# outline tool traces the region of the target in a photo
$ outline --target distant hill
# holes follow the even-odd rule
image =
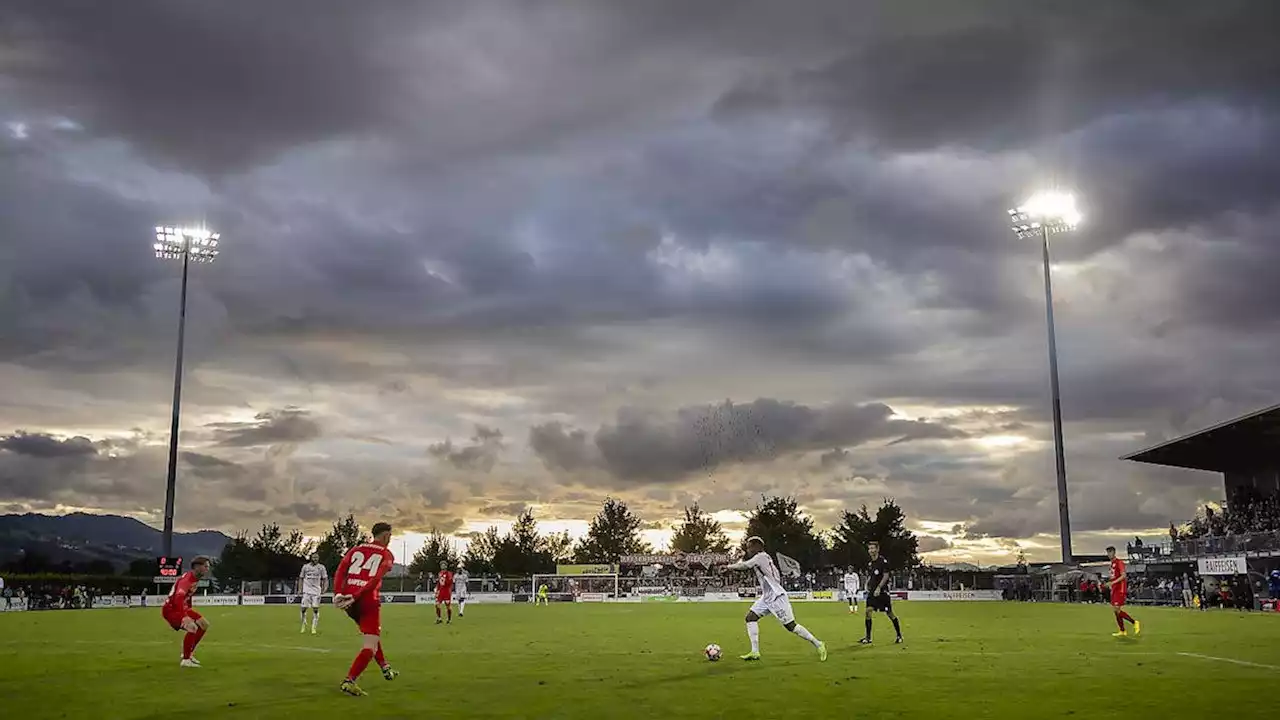
[[[39,552],[57,562],[63,561],[80,562],[98,559],[110,561],[118,569],[124,569],[134,559],[159,556],[163,548],[163,532],[135,519],[120,516],[79,513],[57,516],[29,513],[18,515],[0,515],[0,561],[11,558],[23,550]],[[190,533],[173,533],[174,554],[186,558],[201,554],[217,557],[231,538],[219,531],[204,530]]]

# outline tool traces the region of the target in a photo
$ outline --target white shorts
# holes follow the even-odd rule
[[[759,598],[752,604],[750,611],[759,617],[774,616],[781,624],[786,625],[795,621],[794,615],[789,598],[785,594],[775,599],[767,601],[764,597]]]
[[[453,598],[455,602],[462,602],[467,601],[468,597],[467,593],[454,593]]]
[[[302,608],[313,608],[318,609],[321,604],[321,598],[320,594],[301,594],[301,604]]]
[[[852,590],[846,589],[842,592],[844,592],[844,596],[843,596],[846,601],[852,601],[856,602],[860,600],[861,592],[857,590]]]

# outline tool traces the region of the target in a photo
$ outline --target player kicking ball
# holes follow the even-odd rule
[[[778,567],[766,552],[763,540],[755,535],[746,540],[746,559],[723,567],[723,571],[737,571],[752,570],[760,584],[761,595],[752,605],[745,617],[747,633],[750,643],[750,652],[740,657],[747,661],[757,661],[761,659],[759,648],[759,618],[772,614],[786,629],[812,644],[818,650],[820,661],[826,661],[828,656],[825,644],[796,622],[787,593],[783,587]]]
[[[895,644],[903,644],[900,622],[892,610],[892,599],[888,593],[887,586],[889,580],[890,564],[880,553],[879,542],[870,542],[867,547],[871,559],[865,617],[865,635],[859,644],[868,645],[872,644],[873,610],[885,613],[891,621],[896,634]]]
[[[324,565],[320,564],[316,553],[312,553],[307,564],[301,568],[297,585],[301,590],[301,628],[300,633],[307,633],[307,614],[308,608],[312,611],[311,634],[316,635],[318,631],[318,621],[321,602],[321,596],[328,581],[327,570]]]
[[[450,571],[446,562],[442,561],[437,581],[435,602],[436,624],[442,624],[442,605],[447,611],[447,624],[451,624],[453,615],[452,598],[454,579],[454,574]]]
[[[1126,620],[1133,625],[1133,636],[1140,636],[1142,626],[1123,609],[1127,598],[1127,574],[1124,561],[1117,556],[1115,547],[1110,546],[1105,549],[1110,562],[1111,578],[1102,583],[1103,588],[1110,588],[1111,592],[1110,600],[1119,629],[1112,637],[1123,638],[1128,636],[1125,625]]]
[[[399,675],[386,661],[381,643],[380,606],[379,592],[383,578],[393,565],[394,557],[388,547],[392,534],[390,523],[378,522],[372,528],[373,540],[356,546],[347,552],[337,568],[334,578],[334,606],[346,612],[357,625],[363,637],[363,644],[340,687],[341,691],[352,696],[367,695],[356,682],[372,660],[376,660],[385,679],[391,681]]]
[[[186,668],[198,668],[202,666],[194,656],[195,649],[208,630],[209,624],[200,613],[192,609],[192,598],[200,580],[208,574],[210,560],[204,556],[197,556],[192,562],[190,571],[183,574],[174,585],[162,608],[162,616],[173,630],[184,632],[182,655],[180,666]]]

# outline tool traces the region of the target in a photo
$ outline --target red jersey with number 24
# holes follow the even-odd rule
[[[383,576],[390,570],[394,562],[394,556],[387,547],[371,543],[363,543],[349,550],[340,563],[334,575],[334,583],[335,593],[352,595],[358,600],[368,597],[377,598]]]

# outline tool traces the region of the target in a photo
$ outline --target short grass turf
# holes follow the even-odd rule
[[[897,605],[908,642],[896,647],[888,620],[877,615],[875,646],[858,646],[864,622],[835,603],[796,603],[799,620],[829,644],[830,659],[821,664],[811,647],[767,618],[761,622],[762,663],[744,663],[743,607],[734,604],[634,605],[475,605],[451,626],[436,626],[429,606],[384,607],[384,647],[401,678],[386,683],[373,667],[361,678],[368,697],[350,698],[337,690],[360,641],[352,622],[330,608],[323,611],[320,636],[298,634],[298,610],[286,607],[204,608],[212,627],[198,652],[203,669],[179,669],[180,636],[166,627],[156,609],[0,613],[0,707],[5,717],[122,720],[144,718],[461,718],[931,718],[1141,718],[1210,716],[1228,709],[1232,717],[1270,717],[1280,676],[1280,615],[1137,608],[1145,630],[1141,639],[1114,640],[1112,614],[1103,606],[940,602]],[[724,646],[725,658],[714,664],[702,658],[702,647],[713,642]]]

